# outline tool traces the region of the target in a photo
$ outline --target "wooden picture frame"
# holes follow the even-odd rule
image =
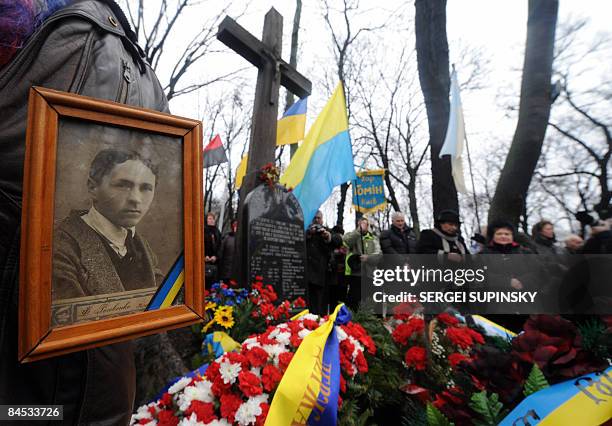
[[[204,276],[203,272],[202,135],[202,122],[160,112],[33,86],[29,98],[24,172],[21,241],[18,354],[20,362],[29,362],[126,340],[192,324],[201,321],[204,314],[203,303]],[[56,172],[62,170],[58,165],[58,142],[60,127],[64,128],[64,122],[76,123],[80,126],[106,126],[113,131],[123,131],[179,141],[183,149],[172,144],[171,148],[179,153],[178,167],[182,167],[182,186],[180,178],[173,185],[182,190],[182,207],[172,209],[182,220],[183,233],[176,237],[179,245],[182,237],[184,267],[183,272],[184,286],[183,303],[158,309],[57,326],[52,326],[51,315],[54,261],[53,257],[56,198]],[[81,160],[75,167],[86,169],[90,165]],[[158,178],[156,173],[154,186],[157,191]]]

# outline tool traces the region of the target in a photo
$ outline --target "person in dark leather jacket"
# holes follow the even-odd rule
[[[124,14],[114,1],[83,0],[71,2],[45,19],[9,61],[0,68],[0,158],[2,162],[0,175],[0,404],[57,404],[65,406],[63,424],[86,424],[117,425],[128,424],[133,410],[135,383],[133,342],[125,342],[20,365],[17,359],[17,322],[20,225],[28,94],[31,86],[35,85],[167,112],[168,102],[154,73],[146,62]]]
[[[407,254],[416,252],[417,240],[414,231],[406,225],[404,213],[398,212],[394,212],[391,217],[392,223],[391,227],[381,233],[380,243],[383,254]]]

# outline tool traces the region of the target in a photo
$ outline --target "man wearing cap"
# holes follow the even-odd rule
[[[460,221],[458,213],[453,210],[444,210],[440,212],[435,221],[433,229],[422,231],[417,246],[417,253],[426,254],[436,254],[440,263],[452,262],[456,263],[464,261],[468,252],[464,240],[459,234]]]

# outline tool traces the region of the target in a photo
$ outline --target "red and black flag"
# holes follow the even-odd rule
[[[203,154],[203,168],[205,168],[216,165],[224,163],[228,161],[226,154],[219,135],[216,135],[209,143],[204,149]]]

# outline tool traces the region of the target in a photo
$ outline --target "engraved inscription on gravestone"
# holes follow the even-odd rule
[[[260,185],[249,194],[245,201],[245,218],[247,222],[247,254],[248,276],[249,282],[253,282],[256,276],[262,276],[265,283],[273,285],[281,299],[301,297],[306,297],[305,274],[305,252],[303,214],[296,197],[279,184],[272,188],[265,185]]]

